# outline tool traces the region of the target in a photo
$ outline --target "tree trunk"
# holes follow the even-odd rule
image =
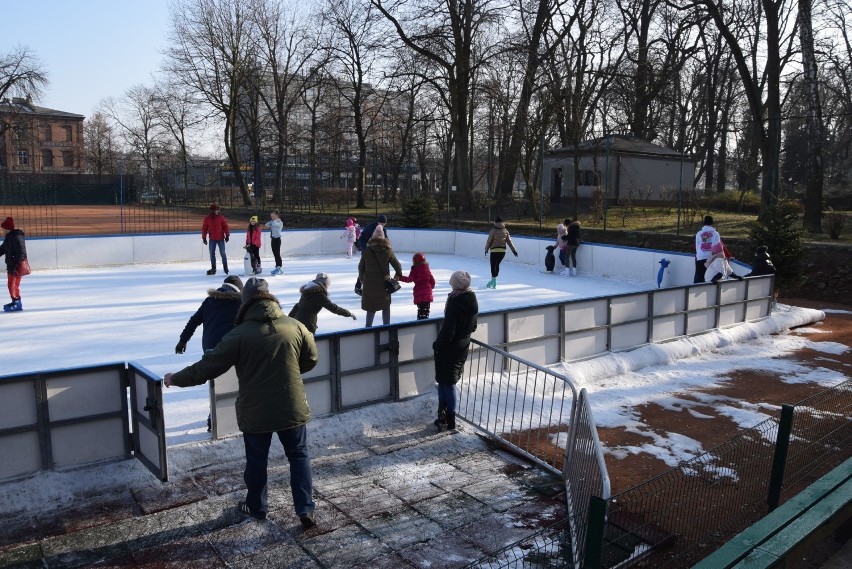
[[[799,0],[799,24],[804,72],[805,87],[808,104],[808,119],[807,124],[808,148],[806,172],[807,182],[804,206],[804,227],[809,233],[821,234],[823,179],[823,151],[824,129],[818,85],[818,75],[814,47],[811,0]]]

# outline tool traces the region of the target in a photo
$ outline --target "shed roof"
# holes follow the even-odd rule
[[[553,156],[564,155],[573,156],[576,149],[581,154],[599,154],[609,150],[610,153],[677,157],[681,158],[681,152],[628,135],[610,135],[608,136],[584,141],[577,145],[573,145],[549,150],[545,153]],[[688,155],[683,157],[691,159]]]

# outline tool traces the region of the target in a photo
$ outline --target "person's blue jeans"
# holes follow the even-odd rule
[[[306,424],[296,428],[278,431],[277,435],[283,446],[290,465],[290,484],[296,515],[301,518],[312,514],[315,506],[312,497],[312,475],[307,445],[307,435]],[[246,503],[253,512],[268,512],[267,479],[268,455],[273,433],[243,433],[246,461],[244,480],[247,488]]]
[[[438,398],[439,406],[443,405],[448,413],[456,413],[456,391],[454,385],[447,385],[438,383]]]
[[[225,245],[225,240],[215,240],[209,239],[208,244],[211,266],[212,268],[216,268],[216,251],[217,247],[222,260],[223,268],[226,271],[228,266]]]

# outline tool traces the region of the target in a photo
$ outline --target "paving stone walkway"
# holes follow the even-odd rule
[[[318,527],[304,532],[293,511],[286,460],[279,454],[270,457],[270,513],[263,523],[243,517],[234,506],[243,497],[242,458],[236,453],[223,453],[228,459],[216,460],[221,445],[235,445],[234,440],[204,443],[193,450],[193,458],[164,484],[152,477],[147,483],[92,490],[85,500],[77,499],[66,508],[31,515],[23,510],[0,520],[0,567],[216,567],[367,568],[450,568],[467,566],[508,545],[526,539],[565,518],[565,493],[560,478],[493,446],[465,423],[458,433],[438,433],[425,416],[420,424],[373,426],[370,433],[338,448],[325,444],[312,460]],[[567,563],[565,548],[548,546],[540,567],[562,567]],[[553,530],[556,543],[564,539]],[[498,562],[479,566],[503,566]],[[541,541],[535,538],[526,549]]]

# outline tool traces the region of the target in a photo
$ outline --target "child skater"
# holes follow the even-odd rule
[[[271,275],[280,275],[283,273],[282,268],[282,261],[280,253],[281,245],[281,232],[283,228],[283,223],[280,218],[279,211],[276,209],[270,213],[270,220],[264,225],[270,229],[270,235],[271,247],[275,261],[275,269],[272,270]]]
[[[430,312],[430,306],[433,299],[433,290],[435,286],[435,281],[425,257],[422,253],[418,252],[413,257],[413,263],[408,276],[400,275],[400,281],[408,283],[414,283],[413,296],[415,305],[417,306],[417,320],[424,320],[429,318]]]
[[[720,241],[711,245],[711,256],[705,263],[705,282],[712,283],[717,283],[721,280],[728,278],[732,278],[738,280],[743,280],[742,276],[735,274],[728,260],[733,257],[725,245]]]
[[[5,256],[8,290],[12,301],[2,307],[5,312],[23,311],[20,291],[20,285],[22,276],[29,274],[29,265],[26,250],[24,232],[16,227],[12,217],[7,217],[0,225],[5,236],[0,248],[0,256]]]
[[[347,242],[347,257],[351,258],[354,244],[357,238],[355,224],[352,217],[346,220],[345,228],[343,232],[340,237],[342,239],[346,238]]]
[[[250,253],[251,261],[251,266],[254,274],[260,274],[262,270],[259,252],[261,245],[261,228],[258,223],[258,216],[252,216],[247,229],[246,238],[246,250]]]

